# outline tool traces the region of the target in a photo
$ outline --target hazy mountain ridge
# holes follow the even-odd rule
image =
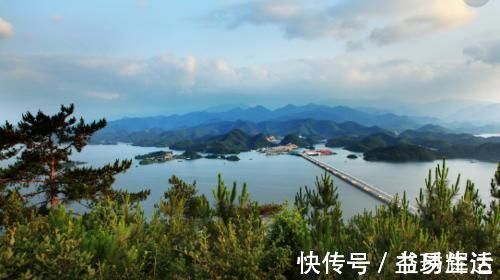
[[[110,121],[105,129],[97,133],[93,138],[93,142],[102,143],[129,142],[135,143],[140,142],[146,145],[151,145],[155,142],[162,142],[150,138],[160,137],[164,138],[169,136],[176,140],[188,138],[194,139],[226,133],[231,130],[237,128],[254,135],[259,132],[271,134],[314,134],[326,137],[337,136],[330,131],[340,130],[334,126],[337,124],[350,122],[353,127],[355,123],[365,127],[377,126],[383,129],[398,131],[419,127],[432,121],[433,119],[403,116],[380,111],[363,109],[356,109],[345,106],[332,107],[324,105],[311,104],[300,106],[290,104],[274,110],[270,110],[263,106],[245,107],[239,107],[220,112],[216,110],[195,112],[179,115],[126,118],[114,121]],[[297,120],[312,120],[308,123],[302,122],[297,123]]]
[[[273,121],[256,123],[247,121],[230,121],[213,123],[186,128],[182,128],[165,131],[158,129],[152,129],[127,133],[123,130],[119,130],[115,134],[113,130],[105,130],[93,138],[93,143],[105,143],[126,142],[141,146],[169,146],[183,140],[202,140],[211,137],[225,134],[236,129],[240,130],[250,135],[255,135],[260,133],[268,135],[284,136],[289,134],[293,134],[307,136],[313,136],[325,139],[340,136],[348,136],[357,137],[370,135],[374,133],[387,133],[392,134],[392,132],[375,126],[369,127],[352,122],[337,123],[333,121],[317,120],[301,120]]]
[[[138,118],[127,118],[110,122],[107,128],[97,133],[92,139],[93,143],[108,143],[125,142],[140,146],[153,146],[164,147],[173,145],[180,147],[208,141],[214,137],[222,136],[236,130],[240,131],[250,136],[261,134],[267,136],[271,135],[283,137],[290,134],[303,136],[313,139],[331,139],[330,144],[344,146],[353,151],[364,152],[395,145],[415,144],[438,149],[445,155],[453,157],[473,157],[482,150],[480,158],[497,159],[496,154],[488,155],[486,151],[495,152],[497,143],[493,147],[485,140],[463,132],[475,131],[473,127],[464,126],[462,130],[443,125],[442,121],[430,118],[401,116],[384,111],[370,110],[366,108],[356,109],[345,106],[330,107],[325,105],[309,104],[303,106],[289,105],[272,110],[262,106],[232,108],[226,111],[194,112],[181,115],[162,116]],[[401,146],[400,148],[407,152],[409,146]],[[240,147],[228,150],[244,150]],[[237,147],[230,143],[227,147]],[[412,152],[418,149],[410,147]],[[244,146],[253,148],[252,145]]]
[[[432,118],[415,117],[401,116],[390,113],[382,112],[370,112],[367,110],[359,110],[345,106],[337,106],[333,107],[322,105],[311,104],[300,106],[290,104],[274,110],[270,110],[263,106],[259,106],[244,108],[235,108],[221,112],[205,111],[193,112],[181,115],[177,114],[168,116],[159,116],[135,118],[126,118],[109,122],[107,129],[135,131],[141,130],[152,129],[172,130],[178,128],[189,127],[216,122],[231,121],[236,121],[240,120],[254,122],[295,120],[300,119],[329,120],[339,123],[349,121],[356,122],[362,125],[369,126],[377,126],[390,129],[405,130],[403,129],[415,128],[426,123],[432,122]]]

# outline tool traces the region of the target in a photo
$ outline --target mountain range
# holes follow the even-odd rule
[[[392,134],[393,132],[374,126],[364,126],[354,122],[335,123],[334,121],[305,119],[306,120],[269,121],[256,123],[248,121],[227,121],[205,124],[192,127],[181,128],[166,130],[156,128],[130,132],[123,130],[105,129],[96,134],[92,140],[95,143],[101,143],[110,144],[118,142],[125,142],[140,146],[169,146],[180,141],[189,140],[204,140],[210,137],[225,134],[236,129],[240,130],[250,135],[263,134],[267,135],[284,136],[290,134],[309,136],[324,139],[340,136],[360,137],[382,132]]]
[[[316,143],[323,139],[327,139],[327,146],[342,147],[352,151],[365,153],[366,159],[403,161],[414,160],[428,160],[441,157],[454,158],[471,158],[492,161],[499,160],[500,138],[482,138],[438,125],[440,121],[432,118],[403,116],[364,108],[354,108],[343,106],[330,107],[322,105],[309,104],[302,106],[289,105],[273,110],[261,106],[227,109],[221,108],[178,115],[135,118],[127,118],[110,122],[107,127],[94,135],[91,142],[108,144],[124,142],[139,146],[169,147],[181,150],[189,150],[221,154],[236,153],[271,145],[267,140],[268,136],[301,138],[309,145]]]
[[[309,104],[303,106],[289,105],[272,110],[262,106],[235,108],[221,111],[213,110],[195,112],[179,115],[127,118],[109,122],[106,128],[96,134],[93,139],[93,143],[106,143],[127,142],[143,146],[166,146],[182,140],[191,139],[196,139],[224,134],[234,129],[239,129],[249,134],[263,133],[270,135],[279,135],[283,136],[288,134],[307,135],[312,135],[324,138],[346,135],[361,136],[383,131],[389,131],[398,132],[419,127],[427,123],[438,121],[430,118],[403,116],[362,108],[357,109],[344,106],[338,106],[332,107],[323,105]]]
[[[323,105],[311,104],[299,106],[289,104],[283,107],[271,110],[263,106],[236,108],[223,111],[202,111],[189,113],[180,115],[178,114],[166,116],[143,117],[137,118],[126,118],[109,122],[107,129],[119,130],[122,129],[130,132],[151,129],[170,130],[178,128],[198,126],[204,124],[228,121],[245,121],[254,122],[295,120],[299,119],[330,120],[339,123],[348,121],[358,123],[367,126],[378,126],[383,128],[401,130],[417,127],[427,123],[434,123],[439,120],[431,118],[403,116],[385,112],[371,111],[364,109],[357,109],[345,106],[338,106],[332,107]]]

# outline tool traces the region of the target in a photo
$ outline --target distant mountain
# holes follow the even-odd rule
[[[367,127],[354,122],[344,122],[338,123],[333,121],[327,120],[299,119],[298,120],[276,121],[257,123],[256,128],[261,132],[273,135],[283,135],[292,134],[306,136],[316,136],[324,139],[336,136],[343,136],[347,135],[354,136],[358,136],[367,135],[379,132],[387,132],[384,129],[374,126]]]
[[[438,133],[452,133],[452,130],[448,129],[438,125],[431,124],[427,124],[417,129],[414,129],[419,132],[423,132]]]
[[[209,112],[223,112],[231,110],[236,108],[247,109],[251,106],[244,104],[223,104],[221,105],[213,106],[208,108],[202,111]]]
[[[152,117],[130,118],[126,118],[119,120],[109,122],[105,130],[116,130],[114,131],[124,130],[132,132],[137,131],[142,131],[152,129],[166,131],[179,128],[191,127],[205,124],[226,121],[246,120],[254,122],[268,120],[269,110],[261,106],[249,108],[244,109],[236,108],[228,111],[220,112],[194,112],[182,115],[158,116]]]
[[[500,124],[495,124],[479,125],[471,123],[462,123],[458,124],[454,123],[449,126],[452,127],[454,131],[458,132],[476,134],[483,134],[500,133]]]
[[[500,115],[500,103],[494,103],[496,104],[491,104],[471,105],[459,110],[455,113],[449,116],[449,118],[459,122],[468,122],[472,124],[480,125],[495,124],[499,125]]]
[[[391,133],[388,131],[374,126],[368,127],[352,122],[338,123],[331,121],[306,119],[308,120],[270,121],[257,123],[246,121],[229,121],[212,123],[186,128],[182,128],[165,131],[158,129],[152,129],[127,133],[121,129],[115,133],[113,130],[105,130],[96,135],[92,138],[93,143],[107,143],[126,142],[141,146],[169,146],[182,141],[191,141],[195,140],[206,139],[213,136],[225,134],[233,130],[237,129],[242,131],[249,135],[253,135],[261,133],[267,135],[284,136],[290,134],[299,135],[311,138],[319,139],[324,139],[341,136],[347,136],[358,137],[370,135],[376,133]]]
[[[269,121],[283,121],[304,119],[323,120],[333,121],[337,123],[348,122],[355,122],[365,126],[377,126],[388,129],[401,131],[407,129],[416,128],[426,123],[433,122],[426,118],[424,119],[415,117],[401,116],[389,113],[374,111],[371,112],[365,109],[356,109],[344,106],[340,106],[332,107],[323,105],[310,104],[302,106],[288,105],[274,110],[270,110],[262,106],[258,106],[245,108],[240,107],[221,112],[217,110],[200,112],[193,112],[181,115],[160,116],[136,118],[126,118],[119,120],[109,122],[105,130],[114,132],[125,131],[129,132],[151,130],[162,130],[166,131],[181,128],[193,127],[205,124],[221,122],[236,121],[262,122]]]

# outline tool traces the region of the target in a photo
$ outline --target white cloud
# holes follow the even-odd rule
[[[442,0],[429,2],[424,0],[419,5],[415,5],[412,9],[412,13],[398,20],[391,21],[382,27],[377,27],[371,31],[370,39],[378,45],[383,45],[411,38],[414,38],[426,34],[440,31],[459,26],[468,22],[474,17],[473,11],[465,6],[463,2],[455,0]]]
[[[379,45],[383,45],[456,27],[469,22],[476,14],[461,0],[369,0],[348,0],[335,5],[313,4],[319,2],[312,2],[289,0],[268,0],[266,1],[254,1],[230,6],[214,12],[207,17],[209,21],[221,23],[230,29],[237,28],[245,24],[256,25],[273,25],[279,27],[288,38],[297,38],[312,39],[324,37],[336,37],[348,41],[357,40],[368,32],[370,40]]]
[[[14,35],[14,30],[12,24],[11,24],[7,21],[4,19],[0,17],[0,39],[2,39],[10,37]]]
[[[183,104],[192,99],[216,102],[230,99],[234,102],[280,100],[292,103],[307,98],[314,100],[323,100],[331,98],[392,98],[410,101],[415,100],[422,101],[449,98],[491,98],[492,89],[500,87],[497,77],[500,71],[482,64],[458,64],[445,66],[438,64],[419,64],[406,59],[387,59],[366,61],[346,56],[332,58],[287,60],[271,64],[252,65],[237,67],[223,60],[218,59],[214,60],[190,56],[182,58],[170,55],[165,55],[144,59],[105,59],[101,58],[45,56],[22,57],[0,56],[0,92],[9,93],[19,102],[37,102],[47,100],[57,103],[84,103],[93,100],[112,101],[126,109],[143,106],[158,106],[172,104]]]
[[[92,92],[87,92],[86,95],[87,96],[98,99],[106,101],[111,101],[119,98],[120,96],[120,94],[115,92],[97,91],[90,91]]]
[[[360,28],[358,21],[349,19],[337,19],[330,16],[327,10],[323,7],[315,5],[308,5],[303,2],[291,0],[270,0],[266,1],[257,1],[240,4],[216,11],[212,13],[208,16],[208,20],[224,24],[227,28],[232,29],[237,28],[245,24],[258,25],[275,25],[282,29],[288,38],[300,38],[311,39],[328,36],[344,36],[349,33]]]

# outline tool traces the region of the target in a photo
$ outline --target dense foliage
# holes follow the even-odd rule
[[[180,141],[170,146],[170,148],[177,150],[185,150],[210,153],[215,154],[236,154],[241,152],[264,147],[268,147],[272,145],[263,134],[250,135],[239,129],[234,129],[226,134],[207,138],[208,139],[188,140]]]
[[[404,144],[400,144],[386,147],[376,148],[365,153],[364,154],[364,159],[368,161],[382,161],[397,162],[420,161],[432,161],[437,159],[437,156],[430,150],[421,146]]]
[[[289,134],[285,136],[280,143],[280,145],[284,145],[293,144],[299,146],[297,147],[306,148],[311,147],[314,143],[313,144],[312,139],[304,138],[294,134]]]
[[[365,153],[367,160],[395,161],[430,161],[444,157],[449,158],[465,158],[483,160],[496,162],[500,160],[500,137],[483,138],[467,134],[460,134],[452,133],[440,127],[430,126],[425,126],[416,130],[407,130],[396,136],[392,134],[384,133],[376,133],[368,136],[360,137],[353,137],[345,136],[332,138],[328,140],[326,145],[330,147],[344,147],[349,151]]]

